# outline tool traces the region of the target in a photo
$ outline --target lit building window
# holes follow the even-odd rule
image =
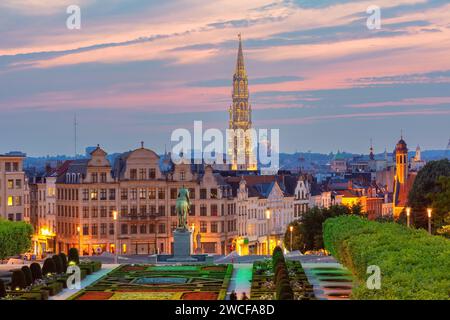
[[[8,203],[7,201],[8,206],[13,206],[13,196],[8,196]]]

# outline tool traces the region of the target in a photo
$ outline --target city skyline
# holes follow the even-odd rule
[[[177,128],[192,129],[194,120],[202,120],[206,126],[225,130],[231,103],[232,78],[238,45],[237,34],[242,33],[254,128],[280,128],[280,152],[311,151],[325,153],[340,150],[367,154],[371,138],[376,153],[391,152],[402,131],[412,151],[419,144],[423,150],[445,150],[450,133],[447,128],[450,118],[450,63],[448,56],[450,44],[449,2],[413,0],[380,1],[382,24],[380,30],[369,30],[366,25],[370,1],[322,1],[313,5],[311,1],[250,1],[242,4],[223,2],[208,5],[185,1],[149,4],[139,0],[111,3],[107,11],[96,1],[80,1],[82,30],[67,30],[66,25],[68,1],[32,1],[25,5],[7,0],[0,3],[0,17],[2,21],[0,52],[0,132],[5,138],[0,143],[0,153],[18,150],[34,155],[75,153],[73,119],[76,113],[78,124],[78,154],[83,152],[82,146],[101,144],[108,151],[132,150],[141,141],[159,153],[170,147],[170,133]]]

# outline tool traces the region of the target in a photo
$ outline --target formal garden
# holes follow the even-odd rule
[[[141,265],[123,265],[115,269],[94,283],[70,298],[76,300],[224,300],[226,296],[233,269],[231,264],[226,264],[216,265],[210,264],[188,265]]]

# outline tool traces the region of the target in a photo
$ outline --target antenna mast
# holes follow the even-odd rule
[[[77,156],[77,124],[78,126],[77,120],[76,113],[74,116],[74,155],[76,159]]]

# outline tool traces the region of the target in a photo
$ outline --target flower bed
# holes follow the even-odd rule
[[[84,300],[94,298],[98,296],[100,301],[106,297],[110,300],[187,300],[224,300],[232,273],[232,265],[194,265],[172,266],[138,265],[123,265],[106,275],[71,298]]]

